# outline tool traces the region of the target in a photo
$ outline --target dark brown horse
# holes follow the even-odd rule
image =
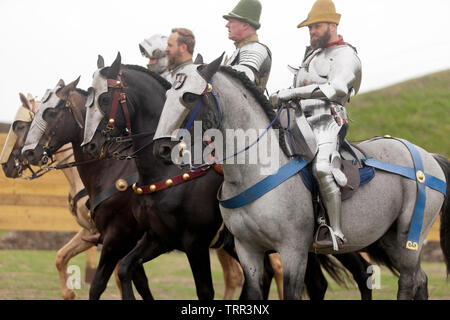
[[[105,155],[105,150],[114,137],[123,135],[126,130],[130,131],[137,157],[137,165],[139,173],[139,180],[135,189],[139,193],[144,190],[150,190],[151,194],[137,195],[133,208],[135,216],[141,226],[147,229],[145,236],[131,252],[122,260],[119,273],[122,283],[124,297],[133,298],[130,279],[131,271],[137,266],[156,257],[162,253],[174,249],[186,251],[193,273],[199,298],[212,299],[214,294],[210,271],[209,246],[222,221],[216,193],[224,178],[210,168],[204,176],[164,190],[153,192],[151,186],[187,172],[154,156],[152,149],[152,134],[156,128],[165,99],[165,93],[169,86],[161,77],[140,67],[121,65],[120,54],[110,67],[103,68],[94,78],[93,88],[109,88],[103,92],[98,92],[90,98],[91,108],[97,107],[106,116],[96,123],[96,131],[93,137],[85,132],[86,149],[93,156]],[[369,276],[367,272],[368,263],[358,254],[353,255],[339,255],[340,261],[349,268],[358,283],[363,299],[371,299],[371,290],[367,288],[366,282]],[[323,299],[326,289],[326,281],[319,267],[318,261],[315,255],[311,255],[305,280],[311,298]],[[325,263],[332,271],[334,267],[332,263]],[[91,120],[88,112],[87,123]]]

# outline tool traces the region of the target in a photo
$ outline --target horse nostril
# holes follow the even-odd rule
[[[90,143],[84,146],[83,149],[84,152],[91,153],[91,154],[95,152],[97,148],[97,147],[96,143],[92,142],[90,142]]]
[[[23,153],[24,155],[27,159],[33,159],[34,157],[34,151],[32,150],[27,150]]]
[[[161,156],[166,158],[167,157],[171,155],[171,149],[170,147],[166,145],[162,145],[160,148],[159,152]]]

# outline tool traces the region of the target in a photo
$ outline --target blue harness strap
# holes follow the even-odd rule
[[[409,150],[413,160],[414,168],[407,167],[372,159],[363,159],[364,164],[384,171],[400,175],[409,179],[417,181],[417,194],[415,206],[408,237],[406,248],[412,250],[418,250],[420,237],[423,221],[424,211],[426,203],[426,187],[429,187],[446,195],[446,182],[443,181],[431,175],[424,173],[423,163],[418,149],[411,143],[403,139],[393,138],[403,143]]]
[[[416,175],[416,171],[412,168],[394,164],[380,161],[373,159],[363,159],[364,164],[371,167],[388,172],[400,175],[404,177],[408,178],[412,180],[416,180],[417,179]],[[443,181],[431,175],[425,173],[425,184],[426,186],[442,193],[445,195],[446,189],[446,182]]]
[[[303,158],[296,157],[281,168],[274,174],[267,177],[235,197],[225,200],[219,200],[220,205],[225,208],[232,209],[239,208],[248,204],[254,201],[270,191],[297,173],[305,167],[307,163]],[[218,197],[219,199],[221,190],[220,188]]]

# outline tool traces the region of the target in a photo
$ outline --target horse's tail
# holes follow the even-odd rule
[[[447,278],[450,274],[450,161],[441,155],[433,154],[433,156],[439,164],[444,172],[446,178],[447,186],[446,194],[444,202],[441,211],[440,236],[440,240],[441,248],[443,252],[445,261],[447,268]]]
[[[316,256],[320,264],[336,283],[340,286],[344,288],[348,288],[347,283],[352,281],[350,275],[346,269],[339,263],[334,259],[327,255],[317,254]]]
[[[387,267],[394,275],[398,277],[400,273],[398,269],[397,269],[392,261],[389,256],[381,245],[379,241],[376,241],[367,247],[367,253],[372,261],[376,264],[381,264]]]

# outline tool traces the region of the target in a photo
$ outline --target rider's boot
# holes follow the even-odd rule
[[[335,152],[331,152],[329,157],[318,156],[315,163],[315,173],[319,183],[321,197],[326,208],[330,223],[330,227],[325,224],[321,224],[318,229],[315,237],[314,248],[327,248],[332,247],[336,252],[340,249],[345,241],[344,235],[341,229],[341,193],[337,182],[341,185],[346,183],[345,174],[343,178],[339,177],[336,171],[340,171],[339,165],[340,161],[338,156]]]

